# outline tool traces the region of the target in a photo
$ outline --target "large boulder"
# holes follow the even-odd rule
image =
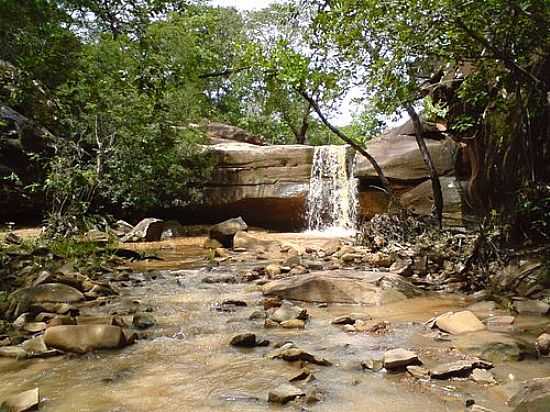
[[[123,331],[120,327],[116,326],[96,324],[87,324],[85,325],[66,325],[50,327],[46,331],[44,337],[44,342],[48,347],[57,349],[68,352],[80,353],[84,353],[100,349],[114,349],[122,347],[129,343]]]
[[[160,241],[163,231],[164,227],[164,223],[161,219],[151,218],[146,218],[141,221],[129,232],[120,240],[123,242],[134,242],[143,241],[147,242]]]
[[[378,137],[370,141],[367,146],[367,150],[377,161],[387,178],[399,181],[409,181],[416,182],[429,179],[430,176],[418,147],[414,133],[414,129],[410,121],[399,127],[388,130]],[[436,137],[424,139],[431,154],[436,168],[440,176],[449,175],[455,171],[455,160],[459,147],[457,143],[438,132],[437,127],[432,127],[427,134]],[[377,178],[376,172],[370,163],[362,155],[357,161],[355,172],[356,177],[363,179]]]
[[[10,305],[8,312],[14,318],[25,312],[29,312],[32,307],[37,305],[41,307],[45,305],[58,304],[69,304],[79,302],[85,299],[85,295],[76,288],[60,283],[46,283],[41,285],[20,289],[14,292],[8,298]]]
[[[216,240],[221,243],[224,247],[228,248],[232,248],[234,243],[234,237],[236,233],[247,230],[248,226],[242,218],[241,216],[237,218],[233,218],[217,224],[213,226],[209,229],[209,238]]]
[[[386,276],[396,277],[397,275],[379,272],[357,271],[352,272],[348,271],[320,271],[297,277],[292,277],[270,282],[263,286],[263,294],[269,296],[277,296],[284,299],[312,302],[378,305],[385,304],[407,299],[407,294],[412,290],[408,288],[400,290],[391,287],[385,288],[380,286]]]
[[[40,395],[38,387],[30,390],[11,396],[4,400],[0,405],[0,410],[10,412],[23,412],[33,410],[39,405],[40,401]]]

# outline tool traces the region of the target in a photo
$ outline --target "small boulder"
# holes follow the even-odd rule
[[[450,312],[443,314],[436,318],[435,325],[442,331],[455,335],[471,332],[479,331],[485,329],[485,325],[470,311],[455,312]]]
[[[39,405],[40,401],[40,395],[38,387],[30,390],[11,396],[4,400],[0,406],[0,410],[4,411],[13,412],[23,412],[31,410],[35,408]]]
[[[517,393],[511,397],[508,403],[513,408],[513,412],[541,412],[550,410],[550,377],[546,377],[544,378],[538,378],[529,380],[521,383],[521,387]]]
[[[305,323],[303,320],[297,319],[293,319],[285,321],[284,321],[280,323],[280,327],[287,329],[304,329],[305,327]]]
[[[234,245],[234,238],[236,233],[247,230],[248,226],[241,217],[238,217],[224,221],[213,226],[209,230],[209,238],[214,239],[220,242],[224,247],[228,248],[232,248]]]
[[[270,315],[270,319],[274,321],[279,323],[290,320],[295,319],[306,320],[308,316],[307,314],[307,310],[286,301],[284,301],[279,308],[278,308]]]
[[[120,240],[123,242],[152,242],[161,240],[162,232],[164,227],[164,223],[161,219],[151,218],[146,218],[141,221],[129,232]]]
[[[394,370],[403,369],[410,365],[417,365],[421,363],[419,359],[417,354],[411,351],[400,348],[389,350],[384,353],[384,367],[388,370]]]
[[[275,264],[270,264],[265,268],[265,272],[266,274],[269,278],[273,278],[281,274],[281,268],[279,265]]]
[[[275,359],[282,359],[289,362],[302,361],[308,362],[322,366],[330,366],[333,364],[331,362],[323,358],[320,358],[315,355],[308,352],[302,349],[296,347],[292,344],[287,344],[272,352],[267,355],[268,358]]]
[[[14,232],[10,232],[8,233],[7,233],[4,239],[5,242],[9,244],[17,245],[21,245],[23,241],[23,239],[15,233]]]
[[[84,300],[84,295],[79,290],[67,285],[59,283],[47,283],[32,287],[20,289],[14,292],[10,295],[9,299],[13,301],[24,302],[29,304],[36,303],[74,303]]]
[[[256,337],[256,335],[252,333],[243,333],[245,334],[240,334],[235,336],[231,339],[230,344],[231,346],[240,347],[246,347],[248,348],[255,347],[257,342]]]
[[[270,391],[268,395],[268,401],[274,403],[285,404],[299,397],[305,396],[305,392],[298,388],[290,384],[283,384]]]
[[[55,326],[47,329],[44,335],[44,341],[47,346],[68,352],[84,353],[100,349],[110,349],[121,348],[127,344],[127,340],[121,328],[116,326],[95,324],[89,324],[87,325],[71,325]]]
[[[417,379],[429,379],[430,377],[430,371],[427,369],[420,366],[410,365],[406,367],[407,371],[409,374]]]
[[[470,378],[475,382],[483,384],[492,384],[496,383],[496,381],[492,373],[488,370],[479,368],[475,368],[472,372]]]
[[[475,369],[488,369],[493,367],[492,363],[476,359],[478,360],[461,360],[453,362],[442,364],[437,366],[431,370],[431,377],[435,379],[448,379],[454,377],[465,377],[469,376],[471,372]]]

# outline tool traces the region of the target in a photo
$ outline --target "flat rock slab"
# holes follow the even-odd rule
[[[462,360],[443,364],[431,369],[431,377],[435,379],[446,379],[454,377],[465,377],[469,376],[474,369],[488,369],[493,367],[492,363],[479,360]]]
[[[365,271],[320,271],[301,276],[278,280],[270,282],[263,286],[263,294],[269,296],[276,296],[286,299],[310,302],[338,303],[380,305],[408,299],[406,295],[398,290],[381,288],[378,283],[385,277],[385,273]]]
[[[384,367],[389,370],[402,369],[410,365],[416,365],[421,364],[417,354],[411,351],[400,348],[395,349],[389,350],[384,353]]]
[[[485,331],[478,332],[456,336],[452,340],[454,346],[459,350],[480,358],[495,362],[514,360],[519,360],[529,353],[536,354],[535,347],[528,342],[508,334]]]
[[[535,300],[522,300],[514,302],[514,307],[517,312],[521,314],[534,314],[543,315],[547,314],[550,310],[550,305],[544,302]]]
[[[301,361],[305,361],[322,366],[330,366],[333,364],[331,362],[323,358],[321,358],[302,349],[295,347],[291,345],[284,345],[284,346],[268,354],[267,357],[273,359],[281,359],[290,362]]]
[[[38,406],[40,402],[40,398],[39,389],[35,388],[10,397],[5,400],[0,406],[0,410],[4,411],[13,412],[24,412],[33,409]]]
[[[483,330],[485,329],[485,325],[470,311],[455,312],[449,312],[437,317],[434,324],[442,331],[455,335]]]
[[[268,397],[268,401],[270,402],[284,404],[301,396],[305,396],[305,392],[298,388],[290,384],[283,384],[269,392]]]

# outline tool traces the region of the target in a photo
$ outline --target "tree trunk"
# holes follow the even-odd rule
[[[432,184],[432,188],[434,197],[434,202],[433,209],[440,227],[442,226],[443,200],[441,185],[438,173],[433,162],[431,155],[426,145],[423,135],[423,129],[422,124],[418,115],[413,107],[409,105],[406,109],[413,122],[415,131],[416,140],[424,161],[429,171]]]
[[[342,140],[351,146],[368,160],[375,170],[385,189],[390,198],[390,208],[394,206],[400,208],[400,203],[388,180],[377,162],[364,148],[355,142],[337,127],[330,123],[326,117],[325,117],[316,101],[303,90],[298,90],[301,96],[308,102],[319,117],[322,122],[326,126]]]

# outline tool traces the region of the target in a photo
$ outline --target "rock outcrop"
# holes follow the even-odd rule
[[[242,133],[220,133],[225,136],[222,140],[210,139],[215,143],[219,141],[224,143],[210,145],[207,149],[217,161],[217,166],[206,190],[206,207],[195,210],[190,214],[198,220],[222,220],[241,215],[251,225],[283,229],[304,229],[306,202],[315,147],[300,145],[276,146],[260,146],[246,143]],[[429,174],[418,148],[411,122],[387,132],[369,142],[367,148],[378,162],[406,207],[421,215],[431,213],[433,198]],[[446,225],[463,225],[465,220],[463,194],[463,182],[454,174],[460,146],[441,131],[443,126],[426,124],[426,144],[432,155],[436,168],[440,174],[445,206],[443,214]],[[388,198],[380,189],[380,182],[373,168],[365,158],[358,154],[354,172],[359,181],[360,218],[369,218],[386,210]]]

